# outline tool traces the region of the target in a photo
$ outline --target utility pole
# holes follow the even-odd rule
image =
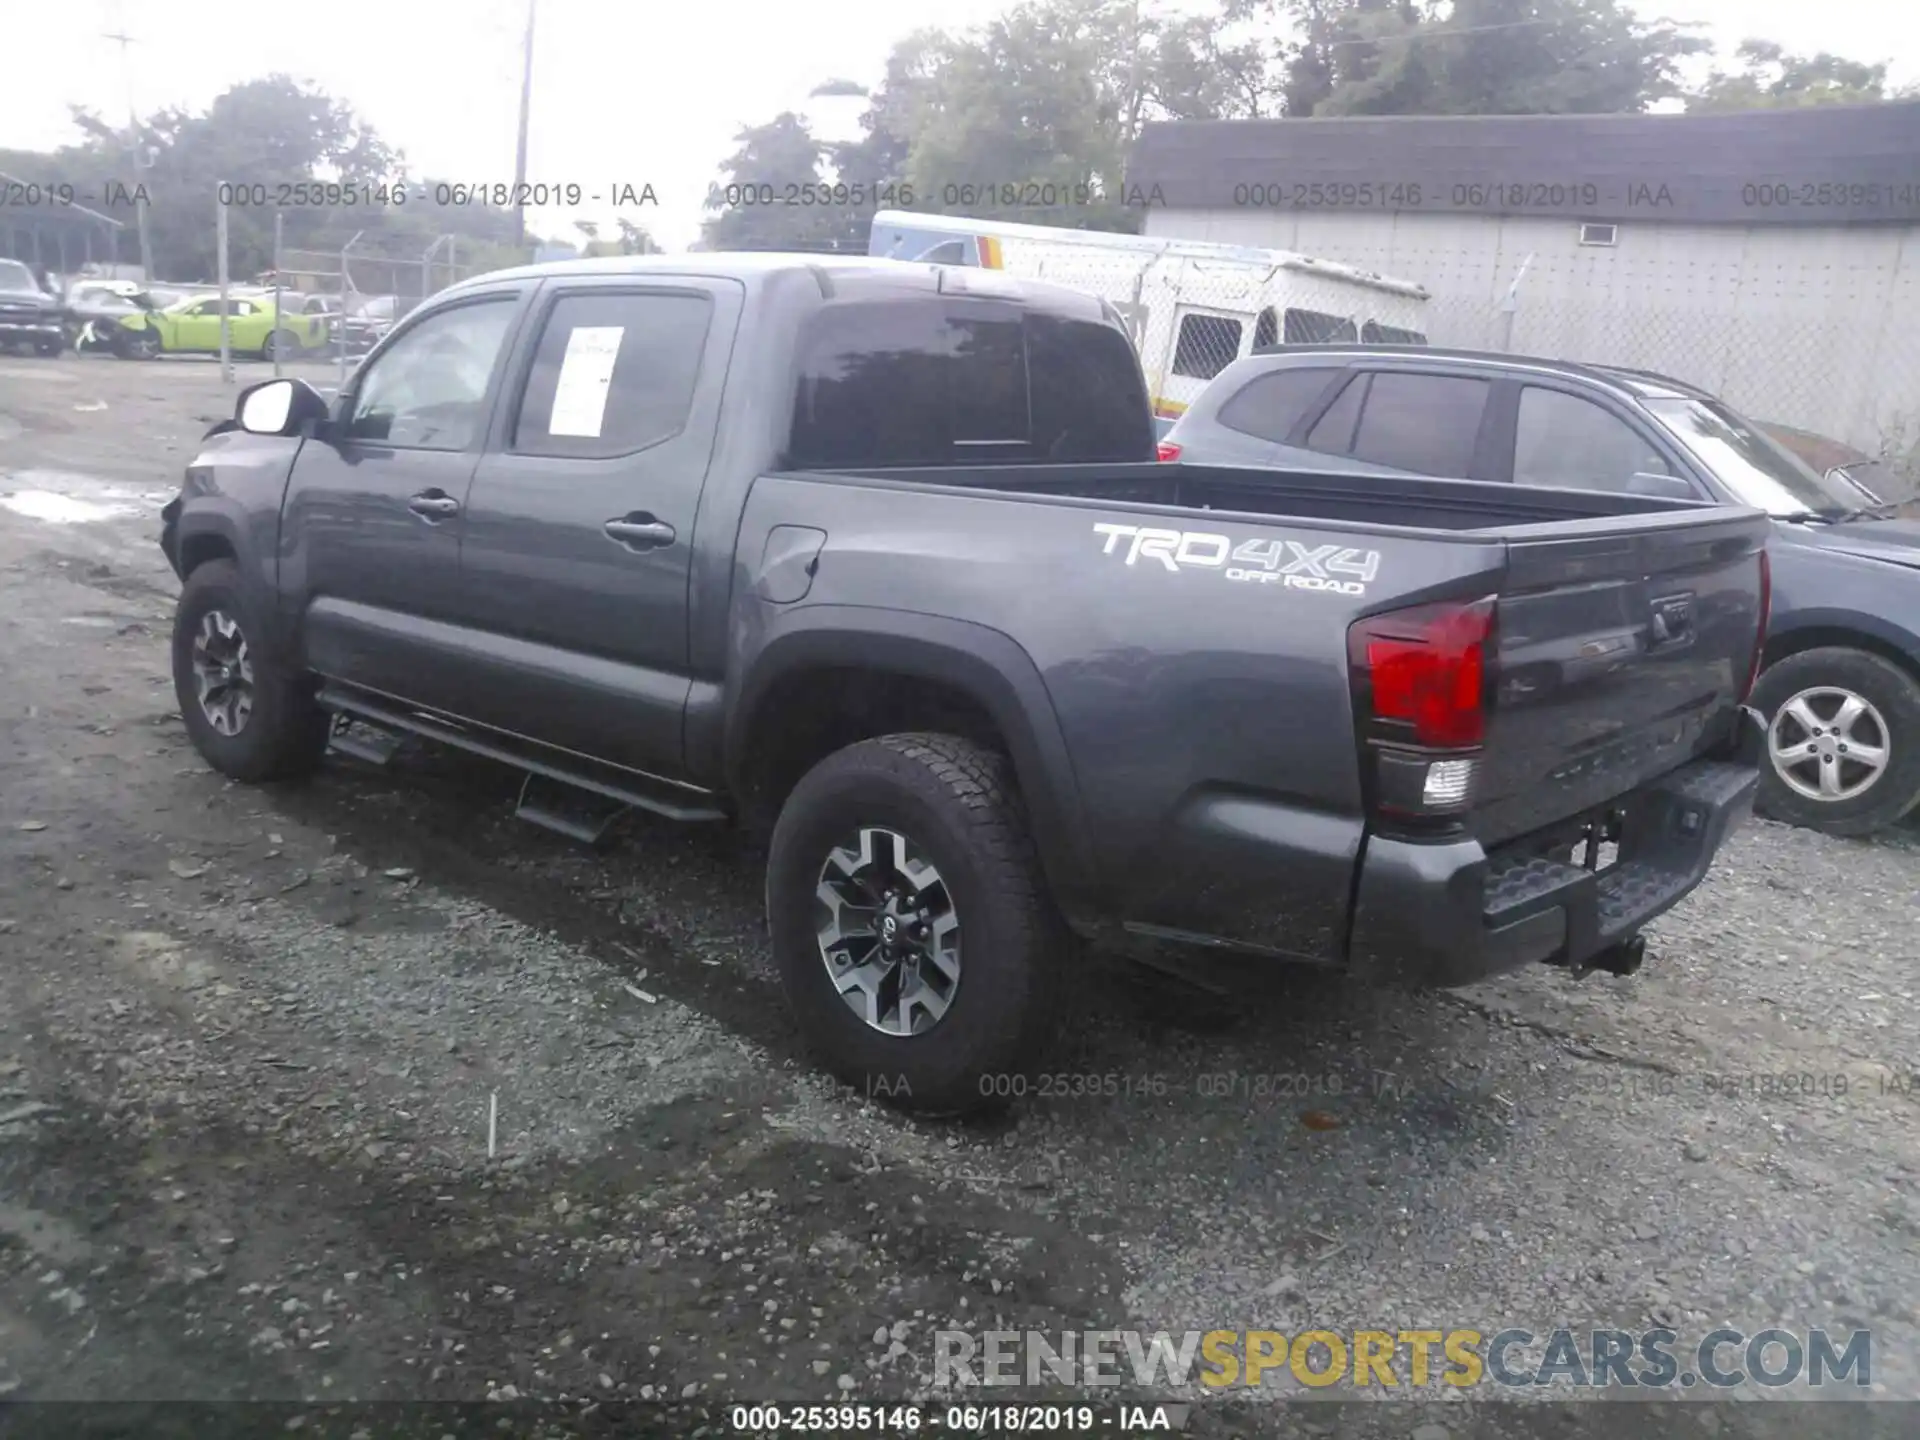
[[[514,183],[515,216],[514,243],[518,246],[525,244],[524,188],[526,183],[530,107],[533,67],[533,52],[536,0],[528,0],[523,55],[523,73],[519,112]]]
[[[147,205],[140,176],[146,164],[141,152],[138,116],[134,102],[131,67],[128,47],[134,40],[124,29],[124,11],[117,6],[116,15],[121,21],[120,29],[102,36],[119,44],[129,118],[128,137],[129,153],[134,172],[134,198],[141,266],[145,280],[150,284],[158,278],[154,273]]]

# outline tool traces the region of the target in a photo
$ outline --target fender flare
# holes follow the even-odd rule
[[[729,790],[742,795],[750,743],[770,692],[782,679],[805,669],[830,667],[874,671],[937,682],[963,691],[987,712],[1006,741],[1025,802],[1036,848],[1057,904],[1070,915],[1089,907],[1096,880],[1090,838],[1072,759],[1042,675],[1029,654],[1007,634],[976,623],[876,607],[813,604],[780,613],[742,667],[727,704],[722,763]]]
[[[1851,632],[1875,641],[1903,657],[1908,668],[1920,674],[1920,635],[1874,614],[1851,608],[1822,607],[1814,609],[1795,609],[1784,624],[1770,625],[1765,645],[1770,648],[1777,642],[1807,631],[1828,631]]]

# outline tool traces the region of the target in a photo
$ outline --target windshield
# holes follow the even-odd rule
[[[27,267],[19,262],[10,260],[0,260],[0,289],[37,291],[39,287]]]
[[[1843,514],[1859,507],[1859,497],[1839,482],[1827,480],[1792,453],[1719,402],[1684,398],[1646,400],[1647,407],[1660,423],[1742,501],[1776,516]]]

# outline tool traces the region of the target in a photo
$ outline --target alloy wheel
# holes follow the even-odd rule
[[[1826,804],[1854,799],[1869,790],[1885,772],[1891,759],[1889,730],[1878,708],[1857,693],[1837,686],[1817,686],[1800,691],[1781,704],[1769,725],[1768,744],[1771,761],[1782,782],[1801,796]]]
[[[222,736],[236,736],[245,726],[252,712],[255,692],[254,675],[247,640],[236,620],[217,608],[204,614],[192,644],[191,661],[195,676],[198,706],[210,726]]]
[[[864,827],[830,852],[820,871],[815,895],[821,911],[816,941],[830,980],[846,1004],[871,1028],[892,1036],[919,1036],[941,1021],[951,1005],[961,979],[961,930],[954,900],[940,872],[906,836],[884,827]]]

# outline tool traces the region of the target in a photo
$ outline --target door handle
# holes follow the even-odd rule
[[[412,512],[430,520],[451,517],[460,511],[460,501],[441,493],[430,491],[414,495],[406,504]]]
[[[609,537],[629,548],[638,550],[656,548],[672,544],[676,537],[676,532],[672,526],[644,513],[607,520],[602,529]]]

